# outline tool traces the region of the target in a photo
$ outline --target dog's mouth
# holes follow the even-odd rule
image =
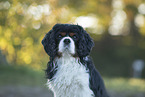
[[[65,45],[64,44],[63,49],[62,51],[59,51],[59,55],[63,56],[64,57],[74,56],[74,54],[71,50],[71,49],[70,45]]]
[[[69,50],[70,48],[70,46],[65,44],[64,45],[64,50]]]
[[[69,53],[67,54],[71,53],[70,46],[69,45],[65,45],[64,48],[63,52],[61,53]]]

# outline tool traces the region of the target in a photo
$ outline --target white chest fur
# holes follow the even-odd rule
[[[48,80],[48,83],[47,84],[50,89],[54,92],[54,96],[57,97],[94,97],[93,94],[92,90],[89,87],[89,76],[88,72],[85,67],[85,66],[81,64],[77,58],[69,57],[61,57],[63,58],[56,59],[56,60],[58,67],[56,74],[54,76],[52,81]]]

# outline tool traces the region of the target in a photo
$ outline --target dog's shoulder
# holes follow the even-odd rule
[[[89,57],[88,57],[84,59],[84,63],[88,64],[87,65],[88,70],[89,68],[90,82],[90,87],[94,93],[95,95],[95,97],[109,97],[105,88],[105,86],[102,78],[100,74],[96,68],[95,67],[91,58]]]

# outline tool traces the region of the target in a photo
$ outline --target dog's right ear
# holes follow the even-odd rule
[[[43,42],[41,42],[44,47],[44,48],[46,52],[50,57],[54,57],[56,53],[56,44],[54,39],[55,39],[53,34],[53,30],[50,30],[45,36],[42,41]]]
[[[78,45],[77,48],[78,46],[77,52],[80,57],[85,57],[89,55],[91,50],[94,45],[94,43],[92,39],[89,35],[83,28],[84,27],[82,27],[78,25],[77,25],[80,31],[81,32],[79,32],[81,37],[78,42],[77,45]]]

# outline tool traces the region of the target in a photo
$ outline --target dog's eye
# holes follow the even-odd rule
[[[75,35],[73,35],[72,38],[77,39],[77,36]]]
[[[62,35],[60,34],[59,33],[58,38],[62,38]]]

